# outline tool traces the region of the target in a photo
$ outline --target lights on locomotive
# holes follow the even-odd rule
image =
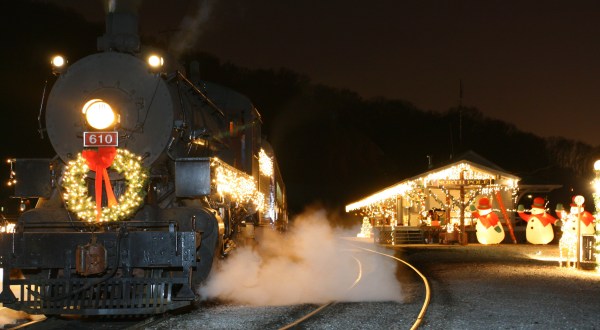
[[[59,74],[63,72],[66,67],[67,62],[65,58],[64,57],[60,55],[55,55],[51,60],[52,70],[54,74]]]
[[[27,207],[27,206],[24,200],[22,198],[19,205],[19,211],[22,212],[26,211]]]
[[[147,60],[148,64],[152,70],[157,71],[161,70],[164,64],[164,60],[161,56],[153,54],[154,55],[150,55]]]
[[[266,153],[264,149],[261,149],[259,153],[259,169],[261,174],[265,176],[271,177],[272,176],[274,172],[273,159],[269,156]]]
[[[114,125],[117,121],[117,116],[114,111],[109,104],[100,99],[94,99],[89,101],[83,106],[82,111],[86,119],[86,122],[92,127],[99,130],[105,129]]]
[[[13,186],[17,184],[16,173],[13,169],[13,165],[16,161],[16,159],[8,159],[7,162],[8,163],[10,164],[10,173],[9,178],[7,184],[9,186]]]

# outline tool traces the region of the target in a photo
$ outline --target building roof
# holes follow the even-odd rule
[[[489,185],[515,188],[520,178],[506,171],[497,165],[478,154],[472,151],[469,151],[445,163],[433,168],[419,175],[406,179],[384,189],[376,192],[356,202],[346,206],[346,211],[354,210],[401,195],[403,196],[416,188],[422,188],[434,186],[455,185],[465,185],[480,186],[484,184]]]
[[[409,180],[425,176],[429,174],[437,172],[451,167],[458,164],[463,163],[467,163],[474,167],[517,180],[520,180],[520,178],[508,172],[496,164],[487,159],[475,152],[470,150],[456,157],[455,157],[450,160],[432,168],[426,172],[423,173],[406,180]]]

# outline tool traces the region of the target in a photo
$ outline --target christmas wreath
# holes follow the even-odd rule
[[[142,203],[145,196],[145,191],[144,187],[148,177],[146,169],[142,165],[141,157],[124,149],[108,148],[98,148],[98,150],[85,150],[77,155],[76,159],[67,165],[63,178],[62,185],[65,191],[64,196],[68,210],[74,213],[81,219],[89,222],[96,221],[100,222],[124,220],[137,210]],[[127,183],[127,188],[117,201],[113,193],[108,174],[108,167],[123,175]],[[96,202],[92,201],[92,197],[88,193],[86,178],[90,170],[96,171],[95,188]],[[105,184],[108,206],[101,207],[103,179]]]

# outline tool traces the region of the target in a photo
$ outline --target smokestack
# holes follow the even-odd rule
[[[103,51],[115,50],[125,52],[138,52],[140,49],[140,40],[138,32],[138,11],[140,0],[106,0],[105,7],[107,12],[106,21],[106,30],[105,34],[97,39],[97,44],[98,50]]]

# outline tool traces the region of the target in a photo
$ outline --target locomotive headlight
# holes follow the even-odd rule
[[[62,56],[60,55],[55,55],[51,60],[52,69],[54,74],[59,74],[63,72],[66,67],[67,60]]]
[[[159,70],[164,64],[164,60],[161,56],[155,55],[150,55],[147,61],[150,67],[154,70]]]
[[[58,55],[54,57],[53,57],[51,61],[51,64],[55,67],[60,67],[64,66],[65,62],[65,61],[64,57]]]
[[[84,106],[82,110],[88,124],[92,127],[100,130],[105,129],[115,124],[117,117],[115,113],[109,104],[100,99],[94,99],[87,102]]]

